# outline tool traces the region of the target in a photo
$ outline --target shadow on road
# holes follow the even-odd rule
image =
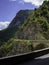
[[[17,64],[20,65],[49,65],[49,58],[46,58],[42,59],[36,59],[24,62],[25,63]]]

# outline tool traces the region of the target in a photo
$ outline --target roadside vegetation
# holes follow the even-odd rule
[[[18,40],[20,39],[17,40],[12,38],[12,39],[7,42],[8,43],[5,42],[0,48],[0,57],[2,57],[14,55],[21,54],[34,51],[37,50],[49,47],[49,46],[48,43],[49,44],[46,40],[45,42],[43,41],[39,41],[35,40],[37,41],[31,40]],[[46,44],[46,43],[47,43],[48,44]]]

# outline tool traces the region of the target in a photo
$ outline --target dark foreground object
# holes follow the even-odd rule
[[[17,65],[49,65],[49,58],[45,58],[43,59],[37,59],[31,60]]]
[[[44,55],[48,53],[49,53],[49,48],[47,48],[45,49],[39,50],[27,53],[17,55],[6,57],[0,58],[0,65],[8,65],[6,64],[10,65],[8,64],[12,65],[10,64],[17,64],[15,65],[20,64],[23,62],[27,62],[25,61],[29,62],[27,61],[32,60],[34,61],[34,58]],[[29,65],[29,64],[28,63],[28,65]]]

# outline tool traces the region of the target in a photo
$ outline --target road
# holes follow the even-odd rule
[[[35,58],[34,60],[31,60],[17,65],[49,65],[49,54],[45,54],[47,55],[44,55],[40,57]]]

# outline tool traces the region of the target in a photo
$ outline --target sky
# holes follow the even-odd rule
[[[44,0],[0,0],[0,30],[1,30],[7,27],[15,16],[16,14],[19,10],[32,9],[39,7],[41,4],[42,6],[42,4]]]

